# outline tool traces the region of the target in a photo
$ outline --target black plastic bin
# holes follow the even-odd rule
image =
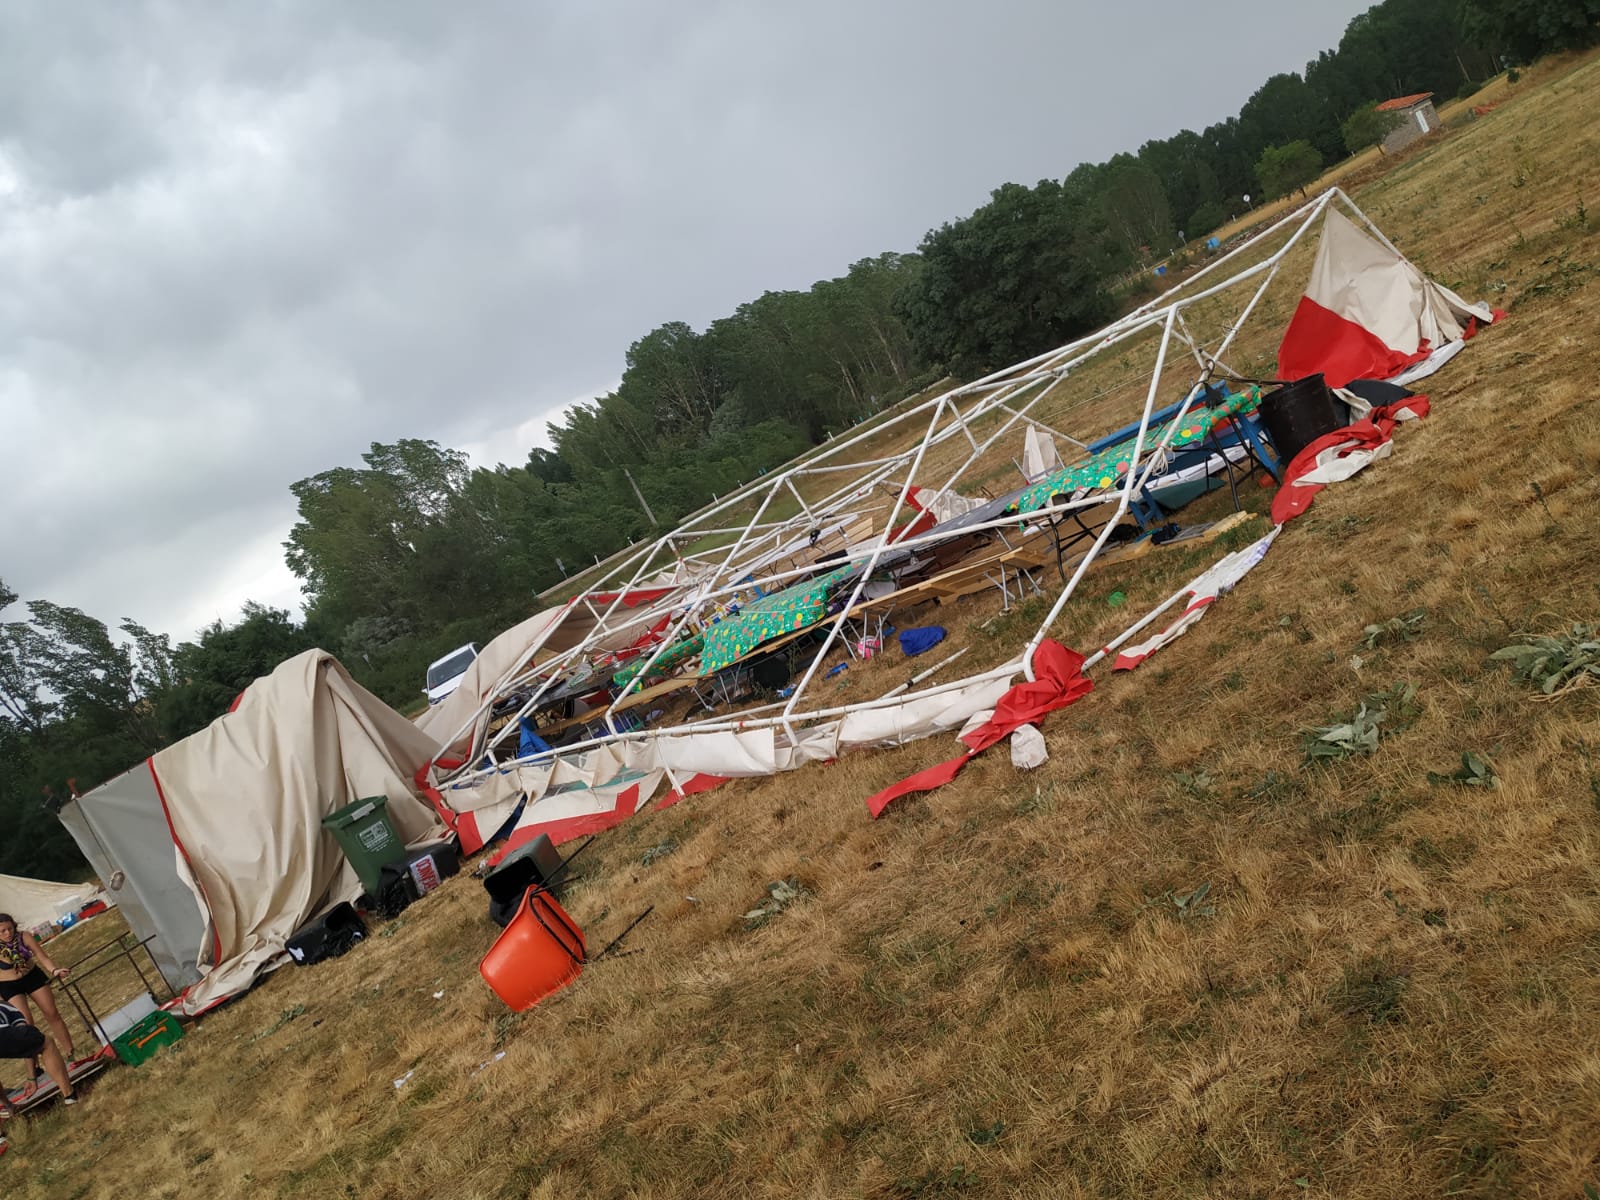
[[[541,834],[529,843],[510,854],[482,880],[489,897],[491,919],[503,928],[514,914],[527,887],[537,884],[559,897],[564,880],[563,859],[547,835]]]
[[[286,941],[286,949],[296,964],[304,966],[342,955],[367,936],[365,923],[350,903],[342,902],[331,909],[321,918],[298,931]]]
[[[1320,437],[1349,424],[1348,408],[1329,389],[1322,374],[1314,374],[1283,386],[1262,397],[1259,408],[1260,417],[1280,462],[1286,465],[1305,447]]]

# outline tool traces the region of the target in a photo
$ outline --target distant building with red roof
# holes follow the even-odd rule
[[[1424,92],[1386,100],[1376,106],[1378,112],[1392,113],[1402,118],[1382,141],[1382,151],[1387,154],[1394,153],[1420,138],[1438,130],[1442,125],[1432,102],[1433,92]]]

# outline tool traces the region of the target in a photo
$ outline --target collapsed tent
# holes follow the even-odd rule
[[[360,798],[385,796],[390,822],[408,846],[442,835],[441,821],[414,778],[434,749],[430,738],[355,683],[333,656],[315,649],[294,657],[248,687],[229,714],[64,808],[62,822],[112,887],[139,937],[153,937],[152,950],[172,984],[187,987],[184,1008],[193,1013],[248,987],[257,974],[282,962],[284,944],[295,931],[336,903],[357,898],[361,882],[321,819]]]
[[[607,650],[625,650],[658,617],[659,606],[681,589],[675,585],[586,594],[540,612],[496,636],[479,653],[452,694],[416,719],[416,727],[429,737],[437,753],[452,754],[464,760],[473,756],[481,742],[496,701],[535,666],[589,642],[604,615],[619,614],[603,644]]]
[[[1040,649],[1091,566],[1114,541],[1122,562],[1181,531],[1164,520],[1193,498],[1227,485],[1237,513],[1257,467],[1275,478],[1300,469],[1291,429],[1275,430],[1262,392],[1269,341],[1235,344],[1295,248],[1321,231],[1308,286],[1281,348],[1279,379],[1323,372],[1333,385],[1434,371],[1495,313],[1467,303],[1408,264],[1339,189],[1331,189],[1180,280],[1168,291],[1101,330],[920,402],[818,448],[695,513],[680,527],[624,553],[602,585],[623,590],[660,578],[668,565],[685,587],[650,611],[648,648],[625,664],[612,651],[640,633],[612,611],[582,603],[595,620],[586,640],[486,689],[488,671],[475,687],[479,705],[472,717],[427,720],[437,751],[427,774],[468,850],[515,822],[512,844],[544,832],[557,839],[588,833],[733,777],[771,775],[868,746],[894,745],[960,727],[1022,682],[1036,682]],[[921,603],[945,603],[990,587],[1001,592],[1003,609],[1040,621],[1031,638],[1014,650],[995,637],[970,636],[966,677],[918,687],[940,664],[871,696],[882,676],[853,672],[825,690],[814,685],[873,655],[888,625]],[[1269,536],[1234,554],[1089,656],[1087,666],[1144,635],[1118,662],[1126,669],[1185,629],[1272,544]],[[1346,429],[1285,493],[1297,497],[1377,451]],[[1134,351],[1149,352],[1153,366],[1132,382],[1070,390]],[[1091,408],[1101,425],[1081,440],[1047,425]],[[1186,604],[1177,622],[1151,636],[1161,613]],[[1029,593],[1046,601],[1041,609],[1011,603]],[[1077,449],[1062,461],[1055,437]]]
[[[0,911],[13,916],[19,928],[30,929],[60,921],[64,917],[74,914],[100,894],[100,889],[94,884],[68,884],[0,874]]]
[[[1488,324],[1501,315],[1482,304],[1471,304],[1426,276],[1387,242],[1365,235],[1348,217],[1330,206],[1325,215],[1321,241],[1308,284],[1279,346],[1279,377],[1294,381],[1320,372],[1330,386],[1341,387],[1354,379],[1389,379],[1443,347],[1472,335],[1477,323]]]

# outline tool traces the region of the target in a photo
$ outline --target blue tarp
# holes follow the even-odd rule
[[[922,653],[943,641],[946,636],[946,630],[942,627],[934,626],[907,629],[900,632],[899,639],[902,651],[908,656],[914,656]]]

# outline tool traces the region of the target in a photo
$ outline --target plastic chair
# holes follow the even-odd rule
[[[525,892],[517,911],[480,963],[480,973],[491,989],[512,1009],[521,1013],[575,980],[588,960],[583,932],[548,892],[535,884]]]

